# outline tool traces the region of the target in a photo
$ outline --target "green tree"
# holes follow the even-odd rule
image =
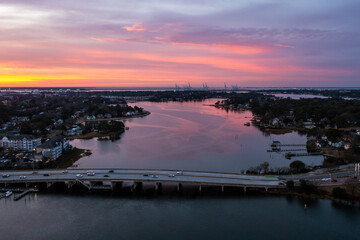
[[[291,169],[296,171],[297,172],[302,172],[305,168],[305,164],[301,161],[298,160],[294,161],[289,165]]]

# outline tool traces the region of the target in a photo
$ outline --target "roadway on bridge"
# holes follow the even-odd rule
[[[3,176],[9,175],[9,177],[4,177],[0,178],[0,183],[29,182],[41,182],[74,181],[78,180],[83,181],[127,181],[150,182],[165,182],[188,183],[234,186],[273,187],[282,185],[277,177],[267,176],[256,176],[236,174],[226,173],[202,172],[194,171],[181,171],[180,173],[176,170],[148,170],[126,169],[117,169],[113,170],[105,169],[95,169],[91,170],[85,169],[70,169],[68,170],[58,170],[24,171],[14,171],[0,172]],[[88,176],[87,171],[95,172],[95,176]],[[78,174],[82,174],[81,178]]]

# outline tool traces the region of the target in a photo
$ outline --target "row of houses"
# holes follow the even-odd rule
[[[41,139],[42,138],[31,135],[14,134],[10,134],[5,136],[1,136],[0,147],[4,149],[11,149],[17,151],[31,151],[40,154],[44,157],[54,160],[61,156],[63,152],[69,149],[70,145],[69,140],[65,138],[60,136],[56,136],[48,139],[42,144]]]

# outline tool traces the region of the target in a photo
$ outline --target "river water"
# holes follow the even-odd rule
[[[82,194],[60,193],[40,193],[27,196],[16,202],[9,198],[0,200],[0,240],[85,239],[89,240],[134,239],[205,239],[209,240],[230,239],[360,239],[360,211],[358,207],[350,206],[339,206],[327,200],[304,200],[292,197],[254,195],[250,193],[220,196],[215,194],[206,195],[192,194],[184,196],[176,194],[150,195]],[[212,101],[197,103],[154,103],[144,102],[136,104],[152,112],[149,116],[125,122],[131,128],[124,133],[120,140],[113,142],[90,140],[73,140],[71,145],[92,150],[93,154],[78,161],[78,167],[111,168],[148,168],[204,170],[234,172],[268,161],[272,167],[281,166],[288,166],[289,162],[280,154],[268,153],[269,145],[274,138],[284,143],[305,143],[305,137],[294,133],[277,136],[266,136],[253,126],[244,126],[251,118],[251,112],[236,113],[224,111],[208,106]],[[302,158],[308,164],[321,164],[322,158]]]
[[[115,168],[170,169],[197,170],[231,172],[240,172],[259,165],[264,162],[269,162],[271,168],[289,166],[290,161],[284,157],[284,153],[269,153],[270,144],[274,139],[285,143],[306,144],[306,137],[295,132],[282,135],[266,135],[254,126],[244,126],[244,124],[250,122],[252,115],[251,111],[239,112],[226,111],[209,106],[217,101],[213,99],[201,102],[173,102],[161,103],[141,102],[136,104],[151,112],[151,114],[143,118],[135,118],[125,122],[130,129],[123,134],[120,140],[114,142],[108,141],[99,141],[95,138],[90,140],[75,140],[70,143],[74,146],[84,149],[91,149],[92,155],[79,160],[76,164],[79,168]],[[309,157],[297,157],[291,160],[300,160],[309,165],[320,165],[323,160],[323,156],[313,156]]]
[[[54,240],[73,239],[101,240],[124,239],[128,240],[137,239],[192,239],[196,240],[203,239],[209,240],[228,239],[293,239],[313,239],[322,240],[341,239],[352,240],[359,239],[360,231],[360,209],[353,207],[342,207],[334,206],[332,202],[327,200],[317,200],[309,204],[305,210],[303,201],[294,198],[265,196],[211,197],[181,198],[146,198],[99,196],[74,196],[63,194],[39,194],[28,196],[16,202],[10,199],[1,199],[0,204],[0,239],[5,240],[16,240],[20,239],[35,240],[50,239]]]

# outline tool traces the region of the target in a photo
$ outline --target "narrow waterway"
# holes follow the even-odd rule
[[[252,115],[251,111],[239,112],[226,111],[209,106],[217,101],[213,99],[201,102],[173,102],[161,103],[141,102],[136,104],[151,112],[151,114],[143,118],[137,118],[126,121],[125,125],[131,128],[122,135],[120,140],[114,142],[108,141],[100,141],[96,139],[86,140],[75,140],[70,143],[78,148],[91,149],[93,155],[85,157],[76,162],[76,166],[86,168],[131,168],[174,169],[234,172],[240,172],[259,165],[264,162],[269,162],[270,168],[287,167],[292,162],[284,157],[284,153],[269,153],[270,144],[274,139],[286,143],[306,144],[306,136],[294,132],[281,135],[266,135],[254,126],[243,126],[251,121]],[[320,165],[323,160],[323,156],[313,156],[309,157],[296,157],[291,160],[300,160],[309,165]]]

